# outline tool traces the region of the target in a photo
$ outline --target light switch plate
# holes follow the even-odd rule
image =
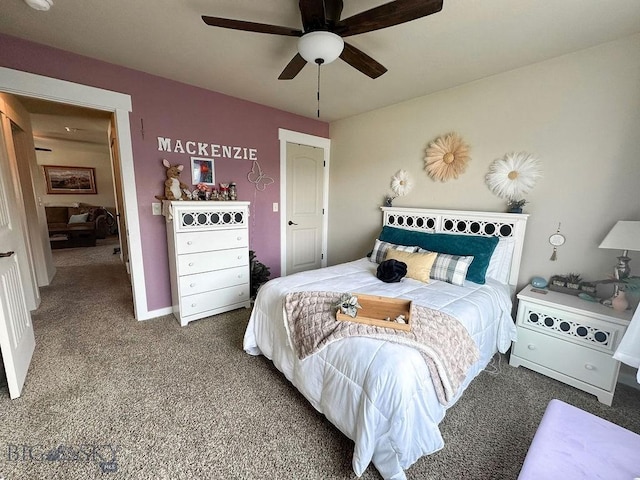
[[[278,203],[273,203],[273,212],[278,212],[278,207],[279,207]]]
[[[155,215],[160,215],[162,214],[162,210],[161,203],[153,202],[152,205],[152,214]]]

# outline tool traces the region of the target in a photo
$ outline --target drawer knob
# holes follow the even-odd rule
[[[531,344],[530,344],[526,347],[530,350],[534,350],[536,349],[535,345]]]
[[[238,236],[237,239],[239,241],[243,240],[242,239],[242,237]]]
[[[596,367],[594,365],[590,364],[585,364],[585,367],[586,369],[591,371],[596,370]]]
[[[187,245],[192,245],[193,242],[191,241],[187,241]]]
[[[242,259],[242,257],[243,256],[239,255],[238,254],[237,259]]]
[[[196,284],[195,283],[191,283],[190,285],[190,289],[191,288],[195,287]]]
[[[192,303],[191,306],[192,307],[194,308],[198,305],[196,303]]]
[[[244,296],[244,292],[240,292],[239,295],[240,297]]]
[[[190,267],[194,265],[193,261],[192,263],[191,261],[188,265],[189,267],[190,265]]]

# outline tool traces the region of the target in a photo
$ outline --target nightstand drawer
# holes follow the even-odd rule
[[[545,306],[521,301],[521,311],[518,317],[517,325],[587,347],[593,348],[612,355],[624,333],[625,327],[595,318],[584,313],[579,314]]]
[[[614,387],[613,382],[617,375],[617,363],[610,354],[601,352],[524,328],[518,328],[518,340],[514,345],[513,353],[519,357],[603,389],[610,390]]]

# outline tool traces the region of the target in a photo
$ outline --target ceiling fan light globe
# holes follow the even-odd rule
[[[344,42],[341,37],[333,33],[325,31],[315,31],[303,35],[298,42],[298,50],[301,56],[309,63],[316,63],[327,64],[332,62],[338,58],[342,52],[344,47]]]
[[[27,5],[36,10],[44,11],[48,11],[53,4],[53,0],[24,0]]]

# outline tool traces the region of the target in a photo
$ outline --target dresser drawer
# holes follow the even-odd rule
[[[249,268],[246,266],[237,267],[184,276],[179,277],[180,291],[182,296],[206,292],[212,290],[249,283]]]
[[[613,387],[613,383],[617,372],[617,363],[610,354],[605,353],[586,347],[523,328],[518,328],[518,340],[514,345],[513,353],[519,357],[582,381],[594,386],[610,391]]]
[[[210,271],[230,268],[247,265],[249,264],[249,254],[248,247],[224,250],[178,255],[178,276],[188,275]]]
[[[180,304],[181,314],[186,317],[210,310],[218,309],[224,307],[249,301],[249,284],[243,284],[211,291],[188,296],[182,297]]]
[[[180,233],[176,234],[176,251],[178,255],[183,254],[226,249],[241,247],[248,247],[248,229],[231,229],[229,230],[219,230],[209,231]]]

